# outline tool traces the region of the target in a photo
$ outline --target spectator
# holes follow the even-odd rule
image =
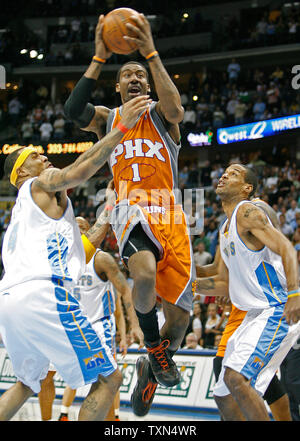
[[[215,128],[219,128],[223,126],[226,117],[224,113],[221,109],[220,106],[216,106],[216,108],[214,112],[213,113],[213,127]]]
[[[254,104],[252,109],[254,120],[254,121],[258,121],[262,119],[263,116],[266,109],[266,105],[264,101],[263,103],[262,97],[259,96]]]
[[[56,140],[61,140],[63,139],[65,134],[64,129],[65,123],[65,119],[64,119],[62,114],[58,114],[58,116],[55,120],[53,124],[54,134],[53,133],[55,141]]]
[[[267,102],[268,108],[271,112],[274,108],[279,106],[279,99],[280,93],[278,88],[275,83],[276,82],[271,81],[268,88],[266,93],[267,97]]]
[[[50,139],[53,129],[52,124],[45,119],[45,121],[40,125],[39,130],[41,134],[41,141],[44,142],[48,142]]]
[[[201,350],[204,348],[198,344],[197,337],[195,333],[189,333],[188,335],[187,333],[186,340],[185,338],[186,343],[184,347],[181,349],[196,350]]]
[[[187,105],[184,115],[183,121],[182,122],[187,130],[192,130],[195,128],[196,122],[196,113],[194,109],[193,109],[191,105]]]
[[[245,120],[245,116],[247,109],[247,108],[246,104],[242,102],[240,98],[239,98],[237,103],[235,107],[234,118],[235,116],[235,124],[244,124]]]
[[[16,127],[18,125],[21,113],[23,106],[18,97],[15,97],[9,101],[8,106],[8,113],[11,125]]]
[[[234,123],[235,119],[235,110],[238,103],[238,101],[236,98],[235,94],[232,94],[230,99],[227,103],[226,107],[227,117],[227,122],[230,124]]]
[[[279,216],[279,223],[282,233],[290,239],[291,239],[292,236],[294,231],[292,227],[289,223],[287,223],[285,214],[281,213]]]
[[[235,58],[232,58],[231,63],[228,65],[227,70],[229,80],[231,83],[234,82],[236,83],[238,80],[240,72],[240,65],[236,60]]]
[[[296,213],[300,213],[300,209],[296,200],[292,200],[290,206],[291,207],[287,210],[286,217],[286,221],[289,225],[290,224],[296,220]]]
[[[33,134],[33,129],[32,124],[30,120],[31,119],[29,115],[28,115],[23,123],[21,127],[22,139],[25,144],[29,144],[32,140]]]
[[[209,252],[205,251],[205,245],[201,240],[196,247],[197,251],[194,253],[194,257],[195,265],[202,266],[206,265],[212,262],[212,256]]]
[[[207,307],[207,319],[204,328],[204,348],[213,348],[214,346],[214,339],[216,334],[221,334],[221,330],[220,332],[216,327],[220,321],[220,317],[217,311],[218,306],[214,303],[209,303]]]

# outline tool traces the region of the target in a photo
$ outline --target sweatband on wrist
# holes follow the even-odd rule
[[[158,56],[158,50],[157,52],[156,50],[152,52],[145,57],[146,60],[148,61]]]
[[[89,240],[86,235],[82,234],[81,237],[85,252],[86,256],[86,263],[90,263],[89,262],[95,253],[96,252],[96,248],[94,246]]]
[[[288,291],[288,295],[292,294],[296,294],[300,292],[300,290],[298,289],[294,290]]]
[[[95,114],[95,108],[93,104],[89,103],[92,91],[94,90],[96,83],[96,79],[88,78],[83,75],[74,88],[72,92],[67,100],[64,105],[64,111],[67,118],[77,123],[80,128],[84,128],[88,126],[92,120]]]
[[[288,298],[296,297],[300,296],[300,292],[295,292],[291,294],[288,294]]]
[[[92,61],[94,62],[98,62],[96,63],[102,64],[106,63],[106,59],[103,59],[96,56],[93,56]]]
[[[124,134],[126,133],[130,130],[120,122],[115,126]]]

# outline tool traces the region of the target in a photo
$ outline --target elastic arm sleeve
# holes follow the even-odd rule
[[[94,105],[88,102],[90,100],[91,94],[96,84],[96,80],[88,78],[87,79],[84,75],[78,82],[69,97],[65,103],[64,107],[64,111],[67,118],[77,123],[80,128],[84,128],[88,126],[92,120],[95,114],[95,109]]]

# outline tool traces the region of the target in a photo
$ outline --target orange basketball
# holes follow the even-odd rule
[[[130,8],[119,8],[111,11],[104,17],[102,38],[108,50],[118,54],[128,54],[134,51],[138,48],[136,44],[132,42],[127,41],[122,37],[125,35],[132,36],[133,38],[134,34],[129,32],[126,26],[126,22],[135,25],[135,23],[130,17],[134,15],[138,16],[138,12]]]

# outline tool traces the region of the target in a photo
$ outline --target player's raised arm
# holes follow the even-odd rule
[[[171,79],[164,66],[155,47],[153,40],[150,23],[143,14],[139,14],[139,17],[132,16],[132,20],[137,24],[135,26],[130,23],[126,24],[127,28],[134,33],[136,37],[123,36],[127,40],[132,41],[137,44],[141,54],[149,63],[150,70],[154,81],[156,92],[159,98],[158,109],[157,109],[169,123],[176,124],[182,121],[184,114],[184,110],[181,104],[180,95],[175,85]]]
[[[85,73],[78,82],[71,93],[64,106],[65,115],[71,120],[77,123],[80,128],[87,131],[91,131],[97,134],[100,139],[101,136],[101,128],[106,122],[109,109],[103,106],[95,106],[89,102],[91,98],[91,94],[95,87],[103,66],[111,54],[106,47],[102,38],[102,31],[104,15],[100,15],[95,32],[95,54]]]
[[[112,151],[121,140],[126,130],[133,127],[140,112],[144,111],[151,101],[147,95],[143,95],[135,98],[125,104],[121,121],[114,129],[103,138],[92,146],[89,150],[80,155],[74,163],[62,169],[47,169],[41,173],[39,177],[34,182],[35,189],[39,188],[44,191],[49,193],[53,193],[75,187],[80,183],[87,180],[96,173],[96,171],[102,167],[108,159]]]

